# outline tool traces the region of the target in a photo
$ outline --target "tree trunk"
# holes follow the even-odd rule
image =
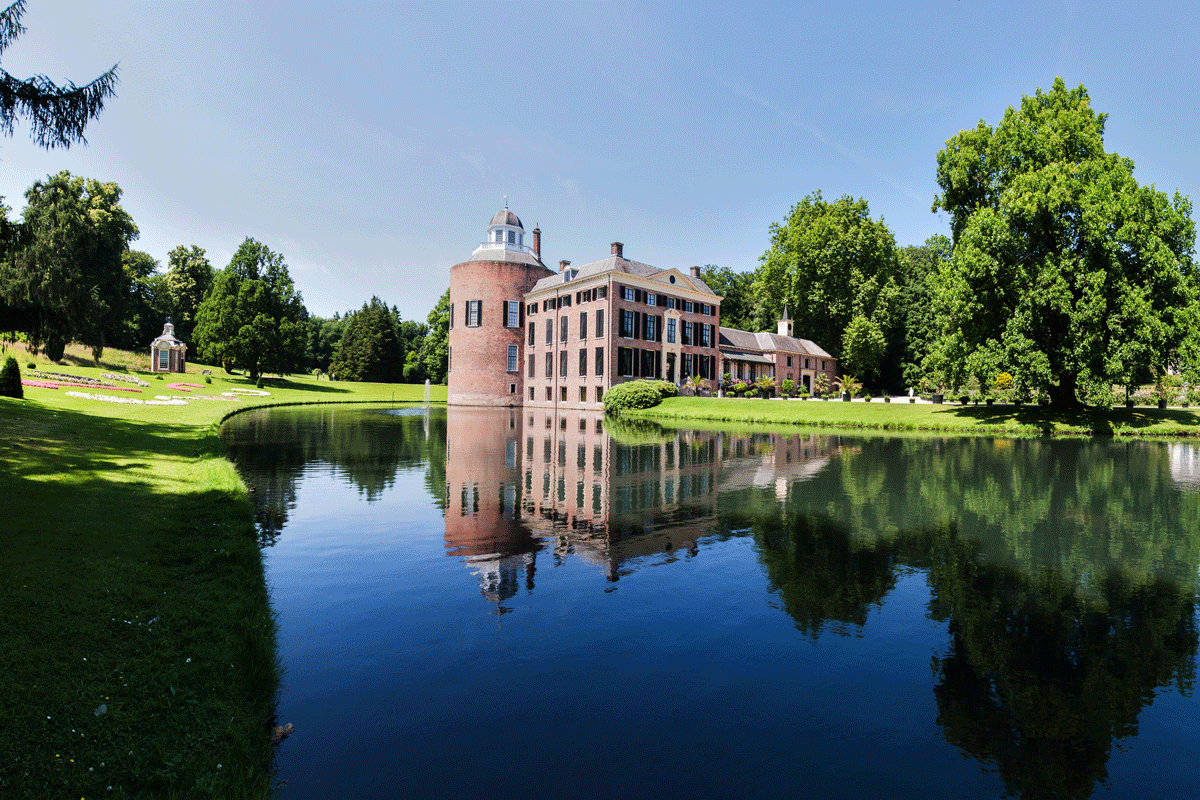
[[[1077,380],[1075,374],[1065,374],[1060,376],[1059,383],[1049,385],[1050,405],[1056,408],[1077,408],[1082,406],[1076,395]]]

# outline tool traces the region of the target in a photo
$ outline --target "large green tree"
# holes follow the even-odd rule
[[[844,196],[830,204],[818,190],[793,207],[785,222],[771,224],[771,246],[761,258],[754,282],[755,325],[758,330],[772,330],[786,303],[798,335],[809,338],[834,356],[843,359],[845,368],[869,378],[877,372],[881,350],[879,346],[889,328],[899,290],[898,281],[899,263],[894,235],[882,220],[872,220],[866,200]]]
[[[92,347],[94,357],[99,359],[108,338],[118,332],[133,287],[123,265],[123,254],[139,233],[131,217],[119,205],[121,191],[117,184],[76,177],[65,171],[34,184],[26,193],[24,220],[16,226],[0,270],[0,301],[16,311],[21,328],[35,348],[43,348],[50,359],[61,359],[66,343],[77,339]]]
[[[951,138],[938,156],[937,178],[941,191],[932,208],[950,213],[955,253],[936,278],[936,306],[943,335],[935,362],[952,384],[972,374],[987,384],[1001,370],[1012,373],[1019,392],[1045,392],[1056,406],[1074,406],[1084,397],[1111,398],[1111,385],[1142,381],[1180,360],[1194,343],[1196,313],[1193,258],[1195,234],[1190,202],[1177,193],[1173,199],[1133,180],[1133,161],[1103,150],[1106,115],[1094,113],[1086,88],[1067,89],[1060,77],[1049,91],[1023,97],[1019,108],[1009,107],[995,130],[984,122]]]
[[[199,308],[194,335],[202,357],[221,363],[226,370],[245,369],[252,380],[267,371],[283,374],[294,372],[303,366],[306,346],[306,313],[300,293],[295,290],[283,257],[252,238],[247,238],[239,247],[227,268],[217,274],[212,289]]]
[[[164,299],[178,338],[186,342],[192,341],[198,309],[213,285],[214,271],[202,248],[192,244],[189,248],[179,244],[168,253],[168,270],[163,279]]]
[[[895,335],[889,338],[889,348],[883,359],[887,369],[894,375],[890,382],[896,389],[915,387],[925,375],[925,361],[938,341],[938,329],[933,312],[933,279],[941,267],[952,255],[953,247],[949,237],[939,234],[930,237],[921,245],[903,247],[900,252],[902,277],[898,311],[893,320]]]
[[[338,344],[341,339],[351,314],[343,316],[336,312],[331,319],[310,315],[306,323],[307,337],[306,370],[310,372],[315,369],[328,373]]]
[[[57,147],[69,148],[72,143],[86,143],[83,133],[87,123],[101,112],[105,100],[115,96],[118,68],[114,65],[111,69],[84,86],[77,86],[69,80],[65,86],[58,86],[43,74],[19,80],[0,68],[0,130],[11,137],[18,118],[27,118],[31,125],[31,136],[38,145],[50,149]],[[19,0],[0,12],[0,54],[26,30],[19,22],[26,5],[25,0]]]
[[[165,314],[163,304],[163,276],[159,271],[160,263],[148,253],[127,249],[122,255],[122,265],[128,290],[123,303],[117,314],[120,321],[112,341],[113,346],[129,350],[146,347],[162,330]]]
[[[373,295],[369,303],[364,303],[362,309],[352,315],[339,342],[330,366],[330,374],[336,374],[339,380],[347,380],[384,383],[395,383],[403,380],[404,352],[400,338],[398,313],[389,309],[386,303]]]
[[[753,323],[753,293],[754,273],[736,272],[730,268],[707,264],[701,271],[701,277],[716,294],[722,297],[720,308],[720,322],[722,326],[742,330],[750,330]]]
[[[424,341],[429,331],[428,324],[420,323],[410,320],[403,320],[400,326],[400,334],[405,353],[404,376],[404,383],[423,383],[427,376],[425,365],[421,358],[421,353],[424,346]]]
[[[434,383],[442,384],[446,382],[449,365],[449,348],[448,341],[449,319],[449,289],[447,289],[427,318],[428,332],[422,342],[421,359],[427,379]]]

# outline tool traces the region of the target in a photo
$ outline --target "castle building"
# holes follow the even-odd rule
[[[625,257],[622,242],[612,242],[609,257],[577,267],[564,259],[556,272],[541,259],[541,230],[534,228],[532,246],[525,245],[523,224],[506,205],[488,224],[485,242],[476,247],[469,260],[452,266],[449,293],[449,355],[448,400],[449,405],[550,407],[558,409],[595,410],[602,408],[604,394],[614,385],[639,378],[665,380],[681,386],[698,376],[704,391],[716,392],[721,374],[787,377],[810,388],[817,371],[835,375],[836,360],[809,340],[793,338],[786,308],[777,334],[757,334],[720,327],[721,299],[700,277],[700,268],[657,268]]]
[[[518,217],[506,207],[494,216],[487,230],[488,240],[476,248],[469,260],[451,267],[448,399],[450,405],[533,406],[592,410],[601,408],[604,394],[614,384],[641,378],[661,379],[680,384],[697,375],[709,391],[714,391],[718,380],[720,298],[700,278],[700,269],[661,269],[623,257],[623,244],[615,241],[607,258],[578,267],[562,260],[556,273],[541,262],[539,229],[533,230],[533,247],[523,245],[524,229]]]

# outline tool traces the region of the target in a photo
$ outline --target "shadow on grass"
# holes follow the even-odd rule
[[[1182,429],[1200,432],[1200,416],[1187,409],[1127,408],[1106,408],[1086,407],[1075,409],[1058,409],[1048,406],[1024,406],[1004,405],[982,406],[960,406],[946,405],[943,410],[957,417],[968,419],[977,424],[1004,425],[1011,422],[1019,425],[1048,428],[1059,427],[1084,428],[1099,434],[1113,434],[1118,429],[1144,430],[1148,428],[1172,425]]]
[[[24,408],[16,407],[0,429],[0,487],[8,480],[62,475],[64,487],[72,485],[72,477],[89,473],[118,472],[147,467],[162,456],[189,458],[224,453],[216,437],[193,438],[181,435],[184,431],[178,426],[163,422],[96,417],[71,408],[46,409],[37,405]]]
[[[282,378],[269,378],[263,380],[264,388],[273,388],[316,393],[338,393],[343,394],[350,393],[352,389],[346,388],[337,383],[327,381],[309,382],[297,382]],[[245,381],[250,386],[251,381]]]
[[[172,424],[93,417],[73,410],[7,406],[0,427],[0,493],[13,513],[0,526],[0,569],[12,613],[0,616],[0,641],[7,643],[0,678],[0,751],[20,755],[0,767],[0,783],[9,797],[61,797],[64,778],[80,796],[100,795],[114,785],[122,796],[190,796],[195,785],[215,786],[208,796],[267,796],[229,781],[268,786],[271,750],[266,732],[278,683],[273,626],[248,498],[242,493],[190,481],[158,481],[150,470],[164,459],[223,451],[217,437],[185,438]],[[101,700],[108,702],[106,716],[90,713]],[[71,720],[70,725],[47,725],[47,718]],[[132,478],[127,471],[140,468],[145,479]],[[226,724],[235,714],[243,724]]]

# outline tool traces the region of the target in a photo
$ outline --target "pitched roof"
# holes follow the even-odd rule
[[[660,269],[647,264],[630,260],[620,256],[612,255],[606,258],[577,267],[572,266],[567,269],[575,273],[572,283],[591,277],[608,273],[623,274],[652,279],[656,276],[671,272],[671,269]],[[685,282],[684,287],[716,296],[703,280],[683,273],[679,273]],[[529,292],[535,292],[548,288],[561,285],[564,281],[561,273],[539,280]]]
[[[788,352],[824,358],[832,358],[832,356],[810,340],[763,332],[753,333],[736,329],[720,327],[719,347],[723,353],[728,351],[731,355],[736,352]]]

